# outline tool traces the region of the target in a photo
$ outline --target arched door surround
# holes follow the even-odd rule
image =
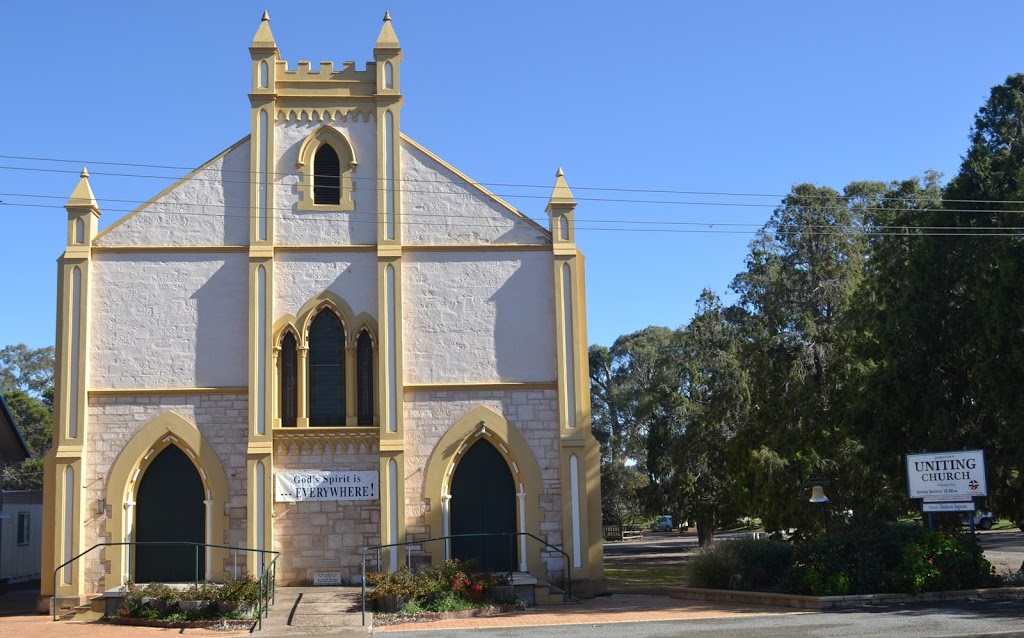
[[[134,541],[135,508],[141,479],[154,459],[170,445],[176,445],[193,465],[201,481],[204,499],[205,537],[207,543],[223,544],[226,526],[225,505],[228,498],[228,484],[224,469],[212,445],[193,424],[175,412],[167,411],[155,417],[139,430],[122,449],[112,467],[107,480],[107,503],[111,505],[110,516],[107,520],[107,531],[111,542]],[[133,575],[133,552],[124,547],[120,549],[110,548],[105,553],[111,565],[104,584],[106,589],[118,588]],[[221,580],[230,574],[225,572],[223,567],[228,556],[227,550],[215,549],[206,553],[201,575],[207,580]]]

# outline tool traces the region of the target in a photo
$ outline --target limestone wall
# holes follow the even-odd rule
[[[93,300],[90,305],[91,321],[89,361],[91,388],[238,387],[247,385],[247,256],[243,254],[149,254],[101,254],[94,257],[92,267]]]
[[[249,235],[249,201],[250,145],[247,137],[184,180],[140,207],[134,215],[127,216],[97,239],[96,246],[112,246],[247,245]],[[147,169],[158,174],[174,173],[161,169]],[[117,197],[112,192],[106,195]]]
[[[403,323],[405,383],[550,382],[556,380],[555,328],[552,259],[550,252],[413,253],[405,256],[403,266]]]
[[[277,578],[280,585],[310,585],[316,571],[341,571],[344,584],[354,583],[353,577],[361,573],[361,551],[363,547],[380,544],[380,501],[318,501],[291,503],[274,502],[274,549],[281,552],[278,564]],[[355,449],[349,454],[344,450],[325,450],[318,446],[311,450],[291,450],[290,454],[275,453],[273,470],[379,471],[379,456],[375,450]]]
[[[244,547],[246,543],[246,464],[248,401],[245,395],[197,395],[191,396],[115,397],[111,396],[89,397],[87,465],[84,478],[85,548],[100,542],[120,541],[124,539],[112,539],[107,531],[107,521],[114,507],[123,507],[123,503],[106,502],[109,485],[107,479],[120,452],[133,436],[152,419],[168,411],[173,411],[194,424],[213,447],[227,475],[229,492],[223,513],[213,513],[227,517],[224,539],[214,539],[215,543]],[[102,553],[94,552],[85,564],[86,592],[102,591],[102,581],[110,566]],[[101,499],[105,502],[104,514],[97,514],[96,503]]]
[[[296,166],[299,150],[305,138],[324,124],[317,118],[313,121],[286,121],[280,117],[275,128],[275,139],[277,151],[275,201],[275,241],[281,245],[330,245],[375,244],[377,235],[377,189],[376,122],[335,122],[330,124],[344,135],[354,148],[358,164],[352,173],[355,187],[353,193],[355,211],[299,211],[297,203],[300,197],[298,189],[299,171]]]
[[[404,139],[401,148],[402,188],[403,242],[409,244],[490,244],[497,243],[538,244],[551,243],[540,228],[492,199],[458,175]]]
[[[285,314],[296,314],[307,301],[326,290],[338,295],[347,303],[355,315],[365,312],[375,318],[377,314],[377,256],[372,253],[284,253],[276,256],[274,268],[274,320]]]
[[[559,474],[559,458],[557,390],[518,390],[508,391],[406,392],[404,405],[405,449],[405,472],[406,528],[408,536],[421,538],[441,536],[443,531],[430,529],[426,522],[425,513],[429,508],[441,507],[441,503],[430,503],[424,497],[424,470],[439,439],[459,418],[477,406],[485,406],[503,416],[526,440],[541,470],[543,486],[539,495],[541,537],[554,546],[562,545],[561,488]]]

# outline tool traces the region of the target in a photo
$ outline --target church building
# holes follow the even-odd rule
[[[262,571],[275,555],[278,585],[358,584],[366,547],[370,570],[439,563],[447,557],[478,560],[483,568],[524,572],[590,595],[604,590],[598,445],[591,434],[583,257],[574,240],[574,199],[559,169],[540,225],[407,136],[401,127],[403,52],[388,15],[365,66],[282,60],[265,13],[251,44],[251,86],[246,136],[99,233],[100,211],[85,169],[67,204],[67,248],[58,263],[57,366],[53,448],[46,459],[42,594],[71,600],[136,582],[217,581]],[[152,545],[160,541],[188,541],[192,545]]]

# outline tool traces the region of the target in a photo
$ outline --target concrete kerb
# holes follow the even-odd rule
[[[934,592],[919,594],[905,594],[891,593],[864,595],[830,596],[814,596],[783,594],[777,593],[680,587],[669,589],[669,596],[677,599],[740,604],[751,604],[802,609],[819,609],[839,608],[872,605],[909,604],[944,601],[1020,599],[1024,598],[1024,587],[1012,587]]]

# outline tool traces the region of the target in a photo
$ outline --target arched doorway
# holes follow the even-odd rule
[[[204,491],[201,478],[191,460],[175,445],[169,445],[155,457],[143,474],[136,499],[135,540],[141,543],[156,541],[189,541],[197,543],[205,543]],[[135,582],[191,582],[198,576],[204,578],[205,548],[200,547],[197,552],[195,546],[179,545],[137,545],[136,550]]]
[[[450,518],[452,535],[475,534],[516,533],[516,493],[514,480],[501,453],[488,442],[480,440],[467,451],[457,465],[451,483],[451,503]],[[453,538],[451,542],[452,556],[461,560],[477,559],[483,569],[493,571],[510,571],[516,563],[517,537],[508,536]]]

